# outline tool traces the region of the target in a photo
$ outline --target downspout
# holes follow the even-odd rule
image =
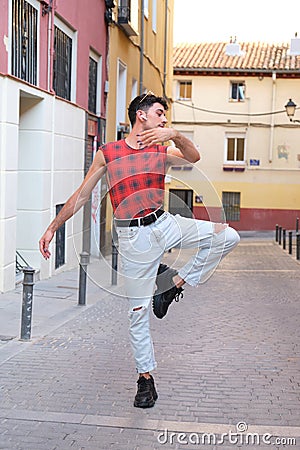
[[[274,133],[274,125],[275,117],[273,113],[275,110],[276,89],[276,72],[272,72],[272,98],[271,113],[270,134],[269,156],[269,163],[272,163],[273,157],[273,153]]]
[[[144,50],[144,0],[141,0],[141,19],[140,26],[141,30],[140,49],[140,64],[139,83],[139,94],[140,96],[143,92],[143,70]]]
[[[164,64],[163,83],[163,93],[164,97],[167,97],[166,92],[166,86],[167,66],[167,47],[168,27],[168,0],[165,0],[165,26],[164,45]]]
[[[49,14],[48,25],[48,91],[52,93],[55,93],[53,89],[53,70],[54,48],[54,21],[55,9],[56,5],[55,4],[55,0],[49,0],[49,5],[51,9],[51,14]]]
[[[49,0],[49,5],[51,8],[51,13],[49,14],[48,31],[48,90],[51,94],[55,94],[55,91],[53,89],[53,69],[54,47],[54,24],[55,6],[56,8],[55,0]],[[51,129],[51,157],[50,188],[50,215],[52,221],[55,216],[54,189],[54,152],[55,140],[54,136],[55,118],[55,95],[53,95],[51,100],[52,106]],[[49,265],[49,272],[48,276],[52,276],[55,270],[53,265]]]

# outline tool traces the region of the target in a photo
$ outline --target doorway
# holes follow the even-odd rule
[[[183,189],[169,189],[169,212],[172,214],[179,214],[184,217],[191,218],[193,217],[193,190]]]

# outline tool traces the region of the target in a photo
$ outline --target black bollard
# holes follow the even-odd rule
[[[282,228],[283,227],[279,226],[278,240],[278,244],[281,245],[282,230]]]
[[[289,254],[292,255],[292,236],[293,232],[291,231],[289,231]]]
[[[283,248],[285,251],[286,247],[286,229],[283,229]]]
[[[296,233],[298,233],[299,229],[299,219],[297,216],[296,221]]]
[[[278,242],[278,236],[279,228],[278,224],[276,224],[275,235],[275,242]]]
[[[79,290],[78,301],[78,305],[85,305],[86,303],[86,286],[87,268],[89,261],[89,253],[84,251],[80,255],[80,263],[79,284]]]
[[[24,276],[23,280],[22,309],[21,329],[21,333],[20,340],[28,341],[31,337],[32,310],[33,298],[33,288],[34,284],[33,280],[35,269],[28,267],[24,267],[23,270]]]
[[[296,259],[299,260],[300,260],[300,233],[297,233],[296,238]]]

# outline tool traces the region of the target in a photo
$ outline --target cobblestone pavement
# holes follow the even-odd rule
[[[178,449],[195,448],[217,449],[264,448],[300,448],[300,370],[299,346],[300,342],[300,264],[271,241],[242,241],[236,250],[222,261],[212,278],[197,288],[185,287],[184,299],[171,305],[168,315],[161,321],[152,316],[152,331],[158,367],[154,375],[160,397],[153,409],[141,410],[133,407],[137,379],[128,339],[127,303],[123,298],[107,293],[95,304],[85,309],[49,334],[23,346],[21,350],[0,364],[0,449],[35,450],[63,450],[68,449],[103,450],[113,448],[120,450]],[[179,266],[189,254],[173,252],[165,256],[165,260]],[[245,430],[244,434],[229,434]]]

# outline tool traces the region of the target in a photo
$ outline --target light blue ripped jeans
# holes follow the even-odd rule
[[[130,339],[135,358],[137,373],[144,373],[152,371],[156,366],[153,347],[149,325],[150,306],[153,294],[156,288],[155,282],[158,268],[164,253],[172,248],[179,248],[186,249],[195,248],[195,254],[178,272],[179,276],[192,286],[203,283],[211,276],[221,259],[232,250],[239,243],[240,237],[234,229],[228,226],[219,232],[215,232],[215,224],[211,222],[187,218],[165,212],[157,221],[147,226],[125,227],[116,227],[119,240],[119,251],[121,262],[121,268],[125,283],[126,294],[129,300]]]

